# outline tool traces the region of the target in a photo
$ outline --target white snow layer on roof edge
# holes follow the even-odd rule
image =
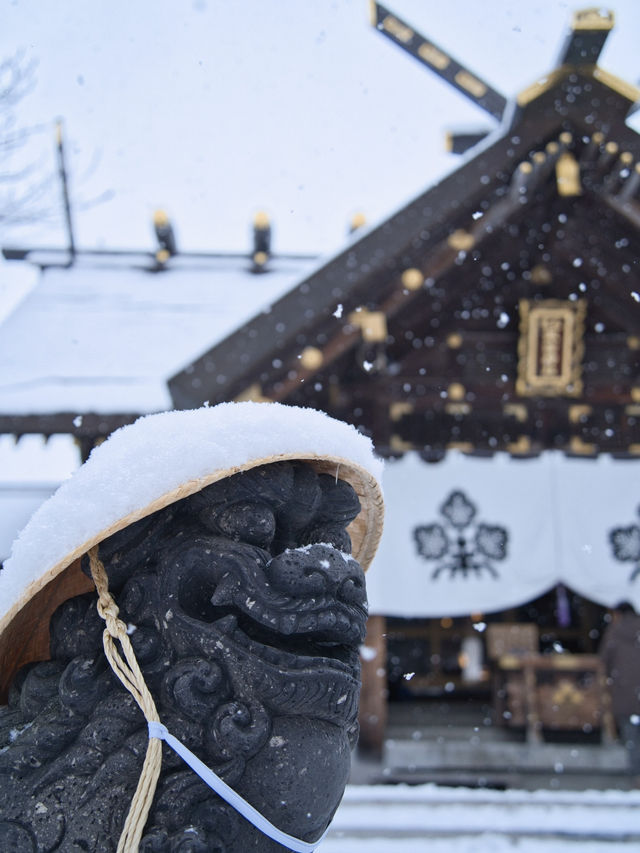
[[[319,411],[273,403],[223,403],[194,410],[165,412],[142,417],[133,424],[116,430],[103,444],[93,450],[88,460],[34,514],[13,545],[12,552],[0,575],[0,612],[5,613],[20,599],[29,585],[59,563],[72,551],[121,519],[153,502],[187,482],[211,475],[216,470],[233,468],[275,455],[294,454],[343,458],[363,468],[380,482],[383,462],[374,456],[371,441],[350,425],[336,420]]]

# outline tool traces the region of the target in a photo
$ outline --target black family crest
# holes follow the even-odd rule
[[[479,575],[485,571],[495,578],[500,577],[493,563],[504,559],[507,554],[508,532],[504,527],[475,522],[477,508],[461,490],[454,490],[439,509],[444,521],[416,527],[413,532],[418,553],[427,561],[434,561],[436,564],[431,576],[435,580],[443,572],[448,572],[452,578],[460,575],[465,579],[472,573]]]
[[[628,526],[613,528],[609,533],[609,538],[615,559],[624,562],[628,561],[634,564],[629,580],[631,583],[640,573],[640,525],[633,524]],[[637,509],[640,516],[640,505]]]

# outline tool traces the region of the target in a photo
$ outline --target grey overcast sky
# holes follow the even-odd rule
[[[368,0],[91,0],[2,0],[1,56],[6,57],[19,48],[38,62],[36,89],[20,104],[19,118],[24,124],[42,123],[33,143],[43,161],[55,167],[53,122],[61,116],[65,122],[77,241],[83,247],[150,248],[153,244],[151,224],[152,211],[160,206],[171,214],[182,249],[244,250],[248,245],[252,215],[262,208],[272,216],[275,249],[331,252],[341,246],[351,214],[362,210],[371,224],[380,220],[460,162],[443,148],[446,129],[495,126],[492,119],[371,28]],[[388,7],[507,96],[513,96],[554,66],[575,9],[590,5],[547,0],[388,0]],[[640,4],[635,0],[615,0],[616,23],[599,64],[631,83],[639,79]],[[65,238],[59,221],[0,234],[3,243],[61,245]],[[84,210],[81,203],[109,190],[110,200]]]

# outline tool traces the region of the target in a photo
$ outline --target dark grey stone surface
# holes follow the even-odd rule
[[[358,647],[364,636],[366,612],[365,578],[359,564],[348,555],[351,546],[345,528],[360,510],[357,496],[348,484],[316,473],[306,464],[278,463],[227,479],[126,529],[100,545],[100,553],[124,621],[131,626],[131,640],[164,724],[209,766],[283,831],[312,842],[323,832],[340,801],[349,772],[350,752],[356,741],[359,686]],[[137,782],[147,745],[146,724],[137,706],[112,673],[102,653],[102,624],[91,595],[67,601],[51,619],[52,660],[22,669],[15,681],[8,706],[0,710],[0,735],[5,748],[0,755],[0,849],[10,851],[114,851]],[[286,849],[262,835],[217,796],[164,744],[162,773],[140,850],[150,853],[215,851],[221,853],[273,852]]]

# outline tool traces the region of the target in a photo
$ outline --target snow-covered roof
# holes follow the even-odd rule
[[[39,282],[0,326],[0,414],[39,414],[57,412],[146,413],[173,408],[165,381],[258,312],[265,310],[317,263],[308,259],[274,258],[267,273],[251,274],[248,260],[239,256],[173,259],[167,269],[157,273],[148,271],[148,256],[128,254],[124,256],[79,256],[72,268],[45,267]]]

